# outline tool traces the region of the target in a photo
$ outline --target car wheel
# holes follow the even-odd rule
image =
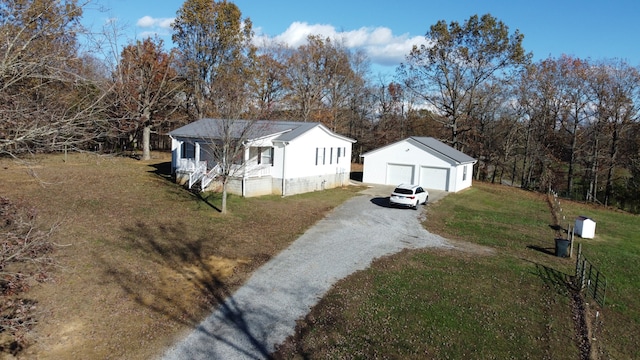
[[[419,202],[419,200],[416,200],[416,202],[413,207],[414,210],[417,210]]]
[[[428,197],[429,199],[428,195],[425,199],[425,202],[422,204],[426,205],[428,201]]]

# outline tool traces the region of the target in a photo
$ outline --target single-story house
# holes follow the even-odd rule
[[[361,155],[364,161],[363,178],[364,183],[395,185],[403,183],[416,184],[428,189],[444,190],[450,192],[457,192],[471,186],[472,182],[473,165],[477,163],[475,159],[431,137],[409,137],[409,138],[393,143]]]
[[[227,186],[228,193],[249,197],[271,194],[290,195],[348,185],[350,176],[352,147],[355,140],[335,133],[320,123],[310,122],[255,120],[227,120],[206,118],[199,120],[169,132],[172,142],[172,172],[177,182],[190,187],[199,186],[201,190],[215,190],[222,184],[219,180],[220,168],[216,161],[220,158],[213,155],[224,134],[229,134],[228,138],[242,139],[242,148],[234,162]]]

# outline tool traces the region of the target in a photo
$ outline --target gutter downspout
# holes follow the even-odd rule
[[[282,177],[282,196],[286,196],[286,170],[285,172],[286,166],[286,146],[290,143],[286,142],[282,142],[283,146],[283,158]]]
[[[247,142],[243,143],[243,160],[242,179],[241,184],[242,190],[241,188],[242,197],[245,198],[246,196],[246,176],[247,156],[248,158],[247,153],[246,143]]]

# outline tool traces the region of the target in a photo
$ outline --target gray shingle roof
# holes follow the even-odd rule
[[[477,161],[475,159],[432,137],[411,137],[407,140],[415,142],[417,146],[421,147],[426,147],[443,155],[459,163],[471,163]]]
[[[202,139],[212,139],[221,138],[225,132],[225,128],[229,128],[232,138],[258,139],[267,136],[290,131],[295,127],[292,122],[284,122],[260,120],[253,121],[247,120],[229,120],[205,118],[191,123],[170,132],[169,135],[173,137],[182,137]],[[300,124],[310,124],[308,123],[297,123]]]
[[[380,148],[373,150],[361,155],[361,156],[365,157],[370,154],[392,145],[403,141],[407,141],[424,150],[437,153],[460,164],[475,163],[477,160],[432,137],[410,137],[392,144],[389,144]]]
[[[276,136],[275,141],[291,141],[308,131],[316,127],[320,127],[329,133],[348,141],[354,142],[356,141],[337,134],[332,132],[321,124],[316,122],[277,121],[265,120],[229,120],[205,118],[186,125],[170,132],[169,136],[176,137],[200,139],[219,139],[224,132],[226,127],[230,128],[231,137],[237,139],[241,138],[249,140],[254,140],[270,136]]]

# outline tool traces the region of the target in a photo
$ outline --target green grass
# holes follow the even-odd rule
[[[640,351],[637,346],[640,342],[640,220],[638,216],[615,210],[610,210],[582,204],[568,202],[563,204],[563,212],[567,219],[574,219],[579,215],[589,216],[596,221],[596,235],[594,239],[585,239],[579,240],[582,244],[583,254],[607,277],[606,305],[602,310],[603,322],[603,329],[598,335],[604,347],[605,354],[611,358],[640,358]]]
[[[445,359],[478,358],[487,359],[530,358],[577,359],[588,355],[579,342],[579,330],[573,318],[574,303],[569,281],[575,270],[575,258],[567,259],[554,256],[555,235],[551,212],[544,195],[501,186],[475,183],[473,189],[457,194],[451,194],[439,202],[428,206],[425,227],[452,240],[458,249],[409,251],[377,261],[372,267],[340,282],[303,322],[296,337],[283,346],[277,358],[384,358]],[[595,326],[596,341],[591,343],[603,358],[640,358],[638,348],[640,329],[640,276],[637,271],[640,227],[638,216],[562,201],[564,220],[587,214],[597,221],[596,240],[578,239],[583,245],[583,252],[608,277],[607,304],[602,310],[588,297],[587,316]],[[598,323],[592,321],[597,310],[600,315]]]

